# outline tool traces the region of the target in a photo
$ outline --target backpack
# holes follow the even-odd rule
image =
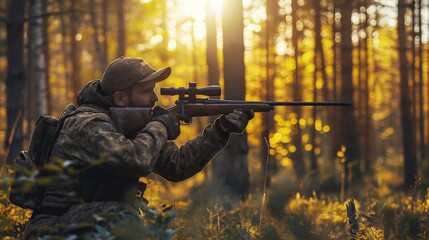
[[[21,151],[15,158],[15,174],[11,186],[11,190],[9,196],[9,200],[14,204],[23,208],[34,210],[40,207],[45,191],[47,175],[43,167],[48,163],[52,150],[53,146],[67,117],[75,114],[76,107],[74,105],[70,104],[64,111],[60,119],[52,116],[41,116],[36,123],[33,131],[27,151]]]

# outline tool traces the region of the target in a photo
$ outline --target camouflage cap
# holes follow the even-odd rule
[[[124,90],[138,83],[154,81],[158,82],[163,80],[167,78],[171,73],[171,67],[167,67],[157,70],[152,67],[146,62],[142,58],[126,57],[120,57],[111,62],[106,68],[101,79],[101,87],[104,92],[109,95],[115,93],[113,92]]]

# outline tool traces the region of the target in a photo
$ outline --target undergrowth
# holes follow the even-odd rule
[[[412,189],[408,191],[392,191],[388,194],[379,194],[377,190],[353,193],[353,202],[356,208],[356,220],[358,224],[356,232],[350,231],[346,209],[346,201],[341,203],[338,193],[331,194],[317,193],[306,194],[296,190],[292,183],[288,184],[272,185],[267,193],[267,198],[264,204],[264,210],[261,216],[262,202],[262,194],[253,192],[245,202],[236,199],[226,192],[221,185],[212,182],[208,182],[192,189],[186,198],[176,200],[170,204],[160,201],[159,195],[156,199],[150,199],[148,207],[141,209],[143,223],[131,230],[143,239],[277,239],[429,239],[429,191],[425,189]],[[1,177],[0,202],[0,238],[5,239],[22,239],[22,234],[26,222],[31,215],[31,211],[22,209],[10,203],[8,199],[8,186],[10,179],[6,173]],[[119,239],[120,231],[112,232],[99,226],[89,238],[108,239]],[[154,187],[160,187],[149,184],[149,188]]]

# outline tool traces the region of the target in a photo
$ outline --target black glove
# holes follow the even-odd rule
[[[245,110],[240,109],[236,109],[231,113],[227,114],[220,117],[219,122],[220,128],[226,132],[233,133],[242,133],[245,129],[246,128],[249,121],[250,120],[254,118],[254,114],[253,110],[243,111]]]
[[[163,124],[165,127],[167,131],[167,139],[169,140],[173,140],[177,138],[180,134],[180,121],[189,121],[189,117],[185,116],[187,115],[170,112],[162,107],[156,106],[153,110],[152,117],[152,121],[157,121]]]

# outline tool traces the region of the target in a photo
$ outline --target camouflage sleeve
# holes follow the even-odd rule
[[[74,159],[78,159],[84,163],[89,165],[99,163],[101,167],[106,168],[117,175],[128,177],[136,177],[145,176],[152,172],[156,164],[161,149],[167,140],[167,132],[165,128],[161,123],[155,122],[148,123],[144,129],[132,140],[126,138],[120,132],[119,134],[110,119],[106,114],[84,112],[68,119],[60,135],[64,135],[58,138],[57,143],[62,145],[62,149],[71,149],[63,151],[68,151],[72,155]]]
[[[186,179],[201,171],[212,158],[221,150],[225,147],[231,135],[221,130],[218,124],[218,120],[213,124],[208,125],[199,136],[187,142],[179,148],[175,143],[170,141],[165,144],[161,151],[160,156],[154,171],[157,174],[170,181],[178,182]]]

